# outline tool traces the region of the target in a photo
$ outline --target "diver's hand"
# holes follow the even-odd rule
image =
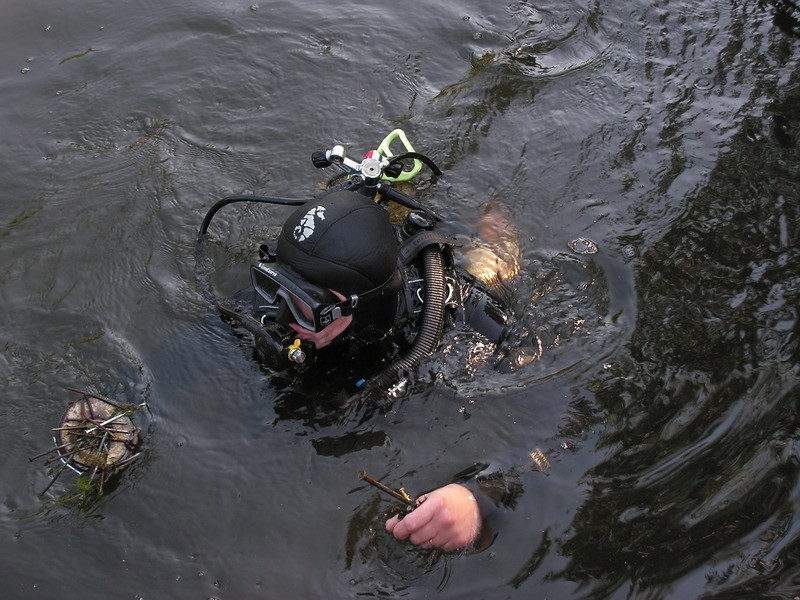
[[[321,349],[328,345],[337,337],[347,329],[352,321],[352,316],[338,318],[325,328],[318,332],[313,332],[305,329],[295,323],[288,324],[295,332],[298,338],[304,341],[309,341],[314,343],[316,349]]]
[[[418,498],[416,508],[400,520],[397,516],[390,518],[385,525],[386,529],[399,540],[409,539],[411,543],[426,548],[436,548],[445,551],[453,551],[468,545],[476,539],[480,531],[481,517],[478,504],[471,491],[459,484],[450,484]]]
[[[347,329],[352,322],[353,316],[338,317],[329,325],[318,332],[313,332],[303,328],[299,325],[295,323],[289,323],[289,325],[295,332],[300,340],[313,342],[316,349],[321,349],[328,345],[337,337]],[[340,300],[346,300],[346,297],[338,292],[331,290]]]

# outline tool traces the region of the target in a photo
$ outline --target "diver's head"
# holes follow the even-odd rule
[[[388,328],[394,316],[401,279],[398,267],[398,246],[395,234],[386,210],[369,198],[351,191],[336,191],[303,205],[292,213],[284,224],[277,244],[275,270],[293,281],[294,285],[308,292],[318,290],[315,300],[325,303],[324,292],[330,294],[327,299],[329,305],[337,305],[340,310],[329,309],[333,317],[352,315],[354,328],[367,327]],[[316,319],[306,316],[304,325],[302,317],[293,319],[304,328],[319,332],[322,324],[318,318],[313,329],[309,327]],[[300,303],[307,314],[311,301]],[[288,296],[284,291],[291,286],[283,285],[284,295],[290,308]],[[300,310],[294,310],[294,317],[298,316]]]
[[[398,247],[395,235],[387,213],[382,207],[363,195],[348,191],[338,191],[326,195],[319,200],[309,202],[294,211],[284,224],[277,245],[277,260],[314,284],[336,290],[345,295],[364,294],[383,284],[388,284],[397,270]]]

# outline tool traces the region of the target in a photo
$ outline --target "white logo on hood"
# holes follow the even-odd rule
[[[325,207],[321,206],[316,206],[308,211],[302,218],[299,224],[294,228],[293,233],[294,237],[298,242],[302,242],[312,236],[315,230],[316,223],[316,219],[323,220],[325,219]]]

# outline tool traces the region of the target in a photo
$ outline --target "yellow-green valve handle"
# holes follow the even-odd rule
[[[402,129],[395,129],[386,136],[377,149],[381,154],[387,158],[391,158],[396,155],[391,152],[390,146],[395,140],[399,139],[404,148],[404,152],[416,152]],[[403,182],[408,181],[415,177],[421,170],[423,165],[421,161],[414,159],[414,164],[412,169],[408,171],[403,171],[396,177],[383,176],[384,179],[394,182]]]

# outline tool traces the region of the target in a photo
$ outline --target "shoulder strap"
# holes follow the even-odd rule
[[[399,260],[402,265],[407,265],[426,247],[435,244],[440,244],[451,248],[455,243],[453,239],[432,230],[425,230],[413,235],[402,243],[399,248]]]

